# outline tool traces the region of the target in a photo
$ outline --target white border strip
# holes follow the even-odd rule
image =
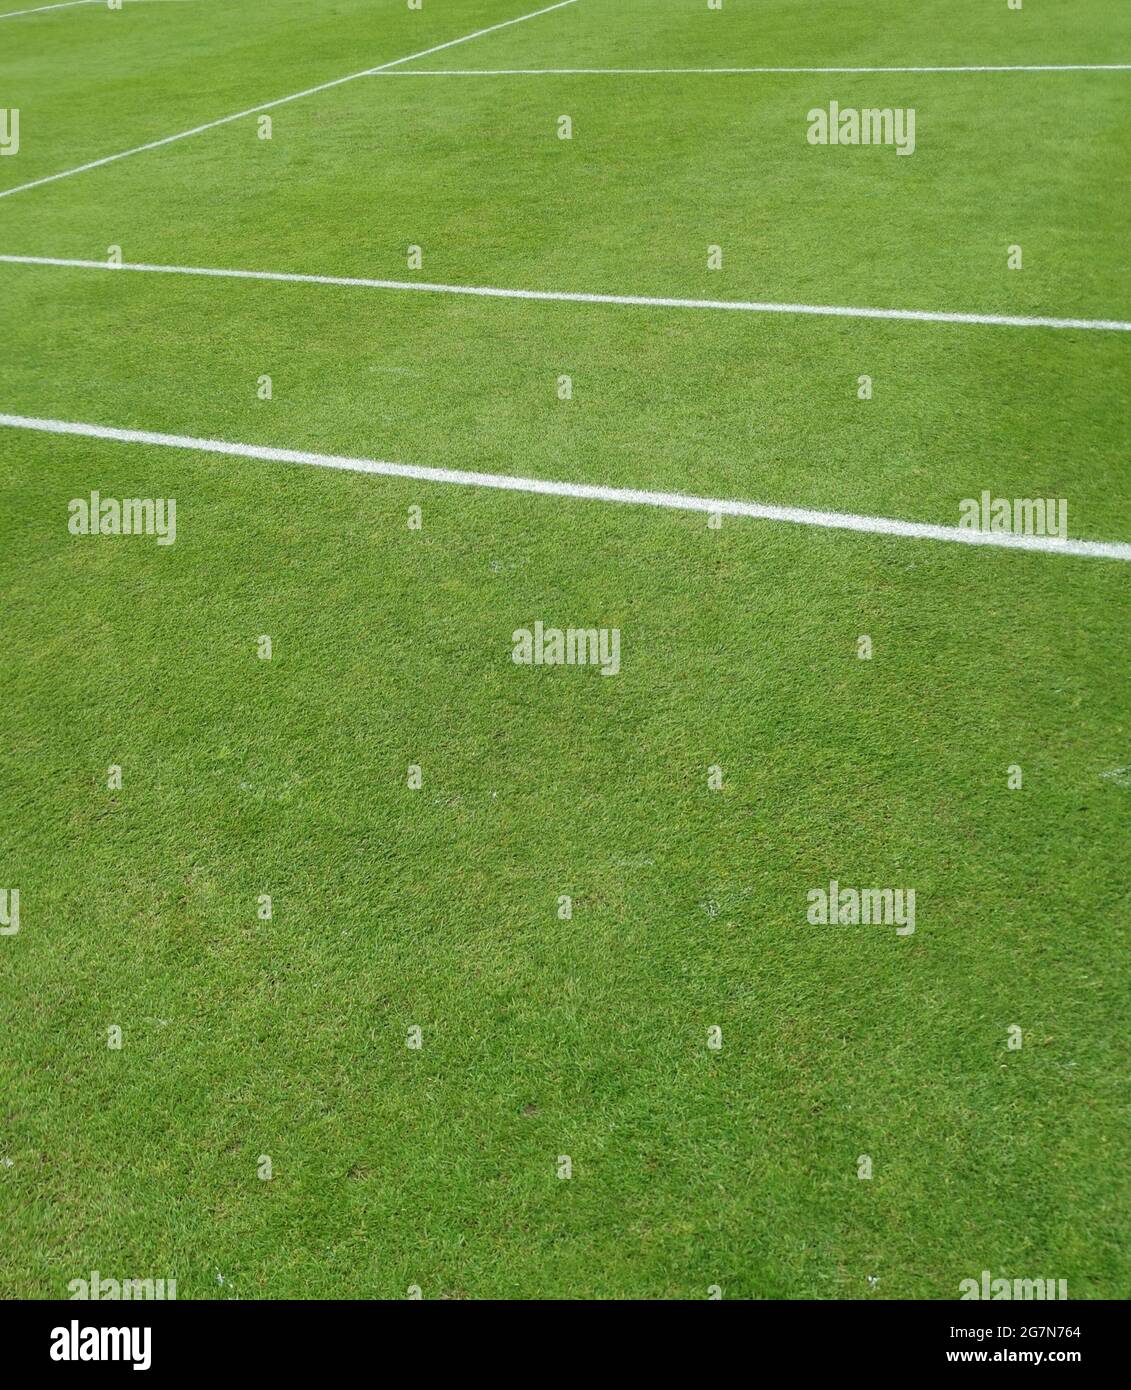
[[[1131,332],[1131,321],[805,304],[535,290],[482,286],[467,286],[438,283],[224,268],[195,267],[140,263],[111,264],[96,260],[0,254],[0,263],[178,275],[444,294],[514,300],[747,312],[1033,328]]]
[[[0,426],[65,435],[151,445],[274,462],[282,462],[423,481],[686,511],[711,512],[826,528],[1081,557],[1131,561],[1131,544],[1015,535],[870,516],[662,492],[593,485],[413,465],[129,429],[0,413]]]
[[[418,69],[393,72],[385,75],[402,77],[425,76],[493,76],[600,75],[767,75],[781,74],[810,75],[1006,73],[1119,72],[1131,71],[1131,64],[1050,64],[1046,65],[972,65],[950,66],[824,67],[768,67],[604,68],[472,69],[452,70]]]
[[[470,41],[576,3],[578,0],[556,0],[556,2],[533,12],[488,26],[466,35],[434,46],[425,50],[273,100],[175,134],[95,160],[68,170],[0,191],[0,199],[115,162],[124,158],[173,143],[232,122],[324,91]]]

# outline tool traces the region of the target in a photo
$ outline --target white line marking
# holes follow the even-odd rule
[[[64,8],[93,3],[99,3],[99,0],[62,0],[62,3],[55,3],[17,11],[0,13],[0,20]]]
[[[150,273],[432,293],[504,299],[610,305],[732,311],[1031,328],[1131,331],[1131,321],[823,305],[535,290],[326,275],[239,269],[178,266],[127,262],[117,266],[95,260],[0,254],[0,263]]]
[[[826,528],[1033,551],[1070,556],[1131,561],[1131,544],[996,533],[880,517],[671,493],[584,484],[413,465],[257,445],[0,413],[0,426],[58,434],[166,447],[268,461],[291,463],[423,481],[696,512],[712,512]]]
[[[392,68],[523,22],[575,3],[578,0],[557,0],[552,4],[528,14],[494,24],[458,38],[434,46],[425,50],[273,100],[175,134],[97,159],[71,169],[0,191],[0,199],[111,163],[128,157],[173,143],[257,113],[273,109],[280,106]]]
[[[64,8],[75,7],[80,5],[97,4],[104,5],[106,0],[61,0],[61,2],[12,12],[0,12],[0,20]],[[126,0],[126,3],[156,3],[189,2],[189,0]]]
[[[1131,64],[1051,64],[1043,65],[890,66],[886,67],[729,67],[649,68],[558,68],[437,70],[433,69],[415,69],[387,74],[394,76],[529,76],[554,75],[709,75],[716,74],[739,75],[806,74],[813,75],[894,74],[941,74],[1039,72],[1118,72],[1131,71]]]

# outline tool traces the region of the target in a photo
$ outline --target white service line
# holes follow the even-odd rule
[[[384,64],[329,81],[203,124],[154,141],[94,160],[79,166],[0,191],[0,199],[115,162],[124,158],[173,143],[232,122],[324,91],[470,41],[576,3],[578,0],[556,0],[556,2],[533,12],[491,25],[474,32]]]
[[[1131,544],[1006,534],[880,517],[662,492],[574,483],[415,465],[129,429],[0,413],[0,426],[56,434],[166,447],[274,462],[290,463],[415,480],[685,511],[710,512],[833,529],[1051,553],[1058,555],[1131,561]]]
[[[998,65],[866,67],[767,67],[605,68],[474,69],[456,70],[417,69],[387,73],[398,77],[431,76],[530,76],[553,75],[760,75],[786,74],[817,75],[892,74],[938,74],[981,73],[1118,72],[1131,71],[1131,64],[1053,64],[1047,65]]]
[[[96,260],[0,254],[0,263],[163,274],[430,293],[517,300],[747,312],[1033,328],[1121,331],[1131,331],[1131,321],[824,305],[536,290],[282,272],[137,263],[112,264]]]

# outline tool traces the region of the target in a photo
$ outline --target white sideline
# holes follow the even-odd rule
[[[1,199],[24,191],[103,166],[121,159],[169,144],[252,115],[325,91],[344,84],[470,41],[502,29],[521,23],[575,3],[578,0],[555,0],[555,2],[536,11],[485,27],[474,32],[384,64],[329,81],[203,124],[187,130],[91,161],[67,170],[0,191]]]
[[[663,308],[696,309],[1014,327],[1131,332],[1131,321],[805,304],[537,290],[283,272],[138,263],[111,264],[107,262],[85,259],[0,254],[0,263],[150,273],[444,294],[504,299]]]
[[[851,67],[828,66],[642,68],[548,68],[448,70],[420,69],[392,72],[385,75],[401,77],[424,76],[529,76],[552,75],[769,75],[777,74],[828,75],[879,74],[934,74],[1040,72],[1116,72],[1131,71],[1131,64],[1049,64],[1045,65],[982,65]]]
[[[710,512],[842,530],[1033,551],[1070,556],[1131,561],[1131,544],[997,533],[879,517],[653,491],[564,482],[399,463],[129,429],[0,413],[0,426],[58,434],[167,447],[275,462],[291,463],[416,480],[685,511]]]

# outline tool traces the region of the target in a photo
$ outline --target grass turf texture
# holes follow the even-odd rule
[[[0,881],[21,888],[21,932],[1,940],[3,1294],[54,1297],[87,1273],[177,1278],[179,1297],[388,1296],[704,1297],[953,1297],[969,1275],[1066,1278],[1073,1298],[1127,1295],[1127,786],[1104,774],[1129,763],[1126,570],[1120,565],[747,523],[426,485],[0,430],[1,562],[8,642]],[[371,77],[275,110],[272,141],[256,140],[254,118],[0,201],[1,252],[245,267],[406,278],[405,246],[424,247],[422,279],[541,288],[1128,318],[1126,73],[865,77]],[[0,265],[5,411],[452,466],[955,522],[966,495],[1068,496],[1073,535],[1129,538],[1127,336],[486,301]],[[21,153],[0,163],[0,190],[523,14],[522,0],[220,5],[203,0],[0,20],[5,104],[22,109]],[[582,2],[421,61],[428,67],[1127,62],[1130,19],[1099,4],[725,5]],[[805,891],[830,879],[917,887],[917,934],[806,925]],[[828,102],[917,107],[917,153],[807,147],[805,111]],[[535,622],[622,628],[622,674],[514,667],[510,634]],[[68,499],[175,495],[178,542],[76,540],[65,530]],[[1007,273],[1004,247],[1017,241],[1027,268]]]

